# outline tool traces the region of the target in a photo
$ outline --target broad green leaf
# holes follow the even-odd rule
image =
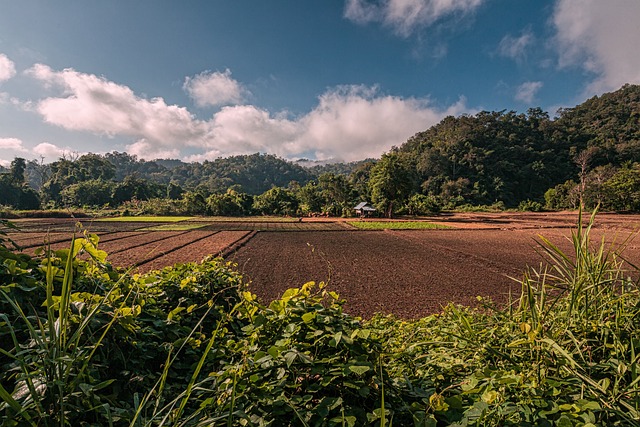
[[[351,365],[347,368],[352,372],[358,374],[356,375],[361,375],[367,372],[372,369],[368,366],[360,365]]]
[[[302,317],[303,322],[307,323],[311,323],[315,318],[316,317],[316,313],[314,312],[310,312],[303,314]]]
[[[288,368],[292,365],[295,359],[296,359],[297,353],[293,351],[290,351],[284,355],[284,357],[286,364]]]

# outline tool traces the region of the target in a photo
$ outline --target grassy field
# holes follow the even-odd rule
[[[207,224],[197,223],[173,223],[169,224],[166,224],[148,227],[137,229],[140,231],[182,231],[198,229],[207,226]]]
[[[273,222],[283,223],[300,222],[300,218],[296,217],[268,216],[257,216],[243,216],[237,217],[215,216],[210,216],[194,218],[199,221],[214,222]],[[332,220],[329,217],[328,220]]]
[[[354,221],[348,223],[357,228],[367,230],[401,229],[403,230],[412,229],[442,229],[451,228],[451,227],[434,223],[421,221]]]
[[[172,222],[170,223],[185,221],[191,219],[195,217],[183,216],[127,216],[125,217],[112,217],[95,219],[94,221],[99,222]]]

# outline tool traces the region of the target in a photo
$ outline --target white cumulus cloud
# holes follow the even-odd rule
[[[126,146],[126,152],[130,154],[135,155],[139,158],[151,160],[154,159],[176,159],[180,157],[180,150],[177,148],[165,148],[161,146],[155,145],[145,140],[139,140],[134,143]]]
[[[411,98],[407,99],[393,96],[379,96],[375,89],[358,86],[347,86],[330,91],[321,96],[317,107],[301,120],[304,131],[295,145],[298,149],[313,150],[318,159],[337,157],[348,161],[378,156],[395,145],[401,145],[411,136],[434,125],[447,115],[458,115],[466,110],[464,99],[442,111],[429,104],[428,100]]]
[[[455,15],[462,15],[472,12],[482,4],[485,0],[383,0],[379,1],[361,0],[346,0],[344,16],[353,21],[360,23],[379,22],[394,29],[399,35],[407,36],[413,33],[416,29],[430,25],[441,19]]]
[[[15,138],[0,138],[0,149],[5,150],[11,150],[19,152],[25,152],[28,151],[24,148],[22,140]]]
[[[13,77],[16,73],[15,66],[13,62],[4,54],[0,54],[0,83],[8,80]]]
[[[54,144],[47,142],[42,142],[34,147],[32,151],[38,156],[44,157],[45,161],[50,162],[54,161],[62,157],[76,155],[81,155],[87,153],[79,153],[75,151],[68,147],[60,147]]]
[[[640,45],[640,26],[637,21],[640,16],[640,0],[612,0],[608,1],[592,0],[558,0],[555,6],[553,20],[556,31],[556,45],[559,51],[561,67],[574,66],[581,67],[595,76],[585,91],[589,95],[617,89],[625,83],[640,83],[640,57],[637,53]]]
[[[395,145],[400,145],[414,134],[435,124],[445,116],[468,112],[463,99],[446,108],[436,108],[426,99],[405,98],[380,94],[376,87],[347,86],[331,89],[319,97],[317,106],[308,113],[294,117],[286,112],[273,113],[252,105],[229,105],[222,108],[206,121],[198,119],[184,107],[166,104],[162,98],[146,99],[135,94],[129,87],[109,81],[103,77],[81,73],[71,69],[56,71],[45,65],[38,64],[27,72],[60,94],[34,102],[34,109],[47,122],[70,130],[91,132],[95,134],[132,138],[127,150],[131,153],[146,159],[165,157],[199,160],[239,154],[269,153],[288,158],[305,157],[351,161],[380,155]],[[38,149],[49,156],[62,154],[64,150],[47,143]]]
[[[443,117],[468,111],[463,99],[448,108],[440,109],[433,107],[425,100],[378,95],[377,89],[360,86],[345,86],[333,89],[320,96],[318,105],[311,111],[303,116],[292,119],[284,115],[275,115],[253,106],[237,106],[224,108],[213,117],[209,150],[201,155],[193,156],[189,160],[213,159],[222,155],[268,152],[288,158],[311,157],[320,160],[334,159],[344,161],[350,161],[379,156],[393,146],[400,145],[417,132],[426,129],[440,121]]]
[[[24,147],[22,139],[15,138],[9,137],[11,138],[0,138],[0,154],[3,158],[0,158],[0,165],[6,167],[10,166],[11,161],[16,157],[27,157],[23,154],[29,151]]]
[[[187,77],[183,86],[184,89],[199,107],[214,106],[218,106],[228,104],[237,104],[241,103],[248,91],[238,82],[231,77],[231,71],[227,69],[223,72],[213,72],[207,71],[192,77]]]
[[[543,86],[543,82],[537,81],[529,81],[523,83],[516,89],[515,100],[523,103],[530,104],[534,101],[535,97],[538,92]]]
[[[186,108],[173,105],[167,105],[162,98],[147,99],[139,97],[128,87],[109,81],[102,77],[78,72],[72,69],[67,69],[57,72],[45,65],[38,64],[28,70],[28,74],[40,80],[47,85],[61,89],[62,95],[55,97],[50,97],[37,102],[36,111],[41,114],[46,122],[71,130],[88,131],[96,134],[129,136],[147,140],[161,145],[172,144],[178,140],[184,140],[188,144],[198,144],[197,140],[205,134],[206,128],[204,123],[196,119]]]

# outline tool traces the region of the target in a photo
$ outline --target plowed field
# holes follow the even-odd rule
[[[109,261],[120,267],[137,267],[138,271],[147,271],[180,262],[199,261],[206,256],[220,254],[237,263],[251,289],[265,302],[278,297],[287,288],[300,286],[307,281],[325,282],[347,300],[345,310],[352,314],[367,317],[376,312],[393,313],[404,318],[413,318],[436,312],[446,303],[475,304],[477,296],[488,296],[500,303],[519,295],[520,285],[514,279],[521,278],[526,266],[539,266],[543,260],[536,242],[541,234],[566,250],[570,249],[570,235],[577,222],[577,213],[536,214],[532,213],[442,215],[427,220],[455,228],[443,230],[362,231],[343,220],[313,219],[276,221],[260,218],[221,220],[213,218],[196,218],[183,222],[200,228],[184,231],[154,231],[147,228],[164,223],[142,222],[101,222],[83,221],[83,228],[100,235],[100,247],[109,253]],[[16,222],[24,231],[9,235],[30,252],[47,239],[55,249],[67,246],[77,220],[30,220]],[[640,215],[599,214],[591,237],[597,244],[604,235],[607,242],[616,246],[635,234],[640,226]],[[625,258],[640,266],[640,241],[628,240]]]

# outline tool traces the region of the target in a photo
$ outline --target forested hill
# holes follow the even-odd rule
[[[219,158],[213,161],[205,161],[201,163],[184,163],[175,167],[171,171],[172,180],[185,188],[195,188],[200,186],[209,192],[225,192],[229,187],[237,186],[243,191],[252,195],[261,194],[274,186],[281,187],[287,186],[291,181],[305,183],[313,178],[312,174],[302,167],[272,155],[254,154],[250,155],[242,155],[225,158]]]
[[[531,108],[525,114],[511,111],[487,112],[446,118],[436,125],[414,136],[379,159],[343,164],[317,165],[305,168],[296,163],[267,154],[242,155],[201,162],[187,163],[177,160],[144,161],[126,153],[88,154],[63,158],[49,165],[17,158],[4,174],[0,169],[0,205],[22,208],[45,206],[119,205],[130,200],[148,200],[154,198],[181,199],[185,193],[196,193],[203,198],[233,190],[249,197],[261,195],[275,187],[293,192],[298,204],[334,212],[347,212],[360,200],[369,200],[387,214],[431,210],[434,205],[450,210],[466,204],[514,207],[524,204],[525,209],[546,207],[553,209],[576,208],[578,200],[583,200],[588,208],[600,204],[606,209],[640,211],[640,85],[625,85],[620,90],[590,99],[575,107],[562,109],[554,119],[539,108]]]
[[[627,162],[640,162],[640,85],[626,85],[620,90],[597,97],[592,98],[573,108],[560,110],[560,119],[555,121],[554,126],[558,133],[555,137],[570,141],[570,146],[579,151],[587,149],[593,153],[593,164],[611,164],[615,166],[619,166]]]
[[[560,110],[558,118],[553,119],[539,108],[531,109],[524,115],[513,112],[481,112],[472,116],[448,117],[426,131],[416,134],[396,150],[415,171],[422,192],[446,199],[459,198],[471,204],[489,204],[499,201],[512,205],[528,199],[542,201],[546,190],[569,180],[578,180],[597,167],[607,165],[612,172],[626,164],[640,161],[640,85],[626,85],[618,91],[590,99],[577,107]]]

